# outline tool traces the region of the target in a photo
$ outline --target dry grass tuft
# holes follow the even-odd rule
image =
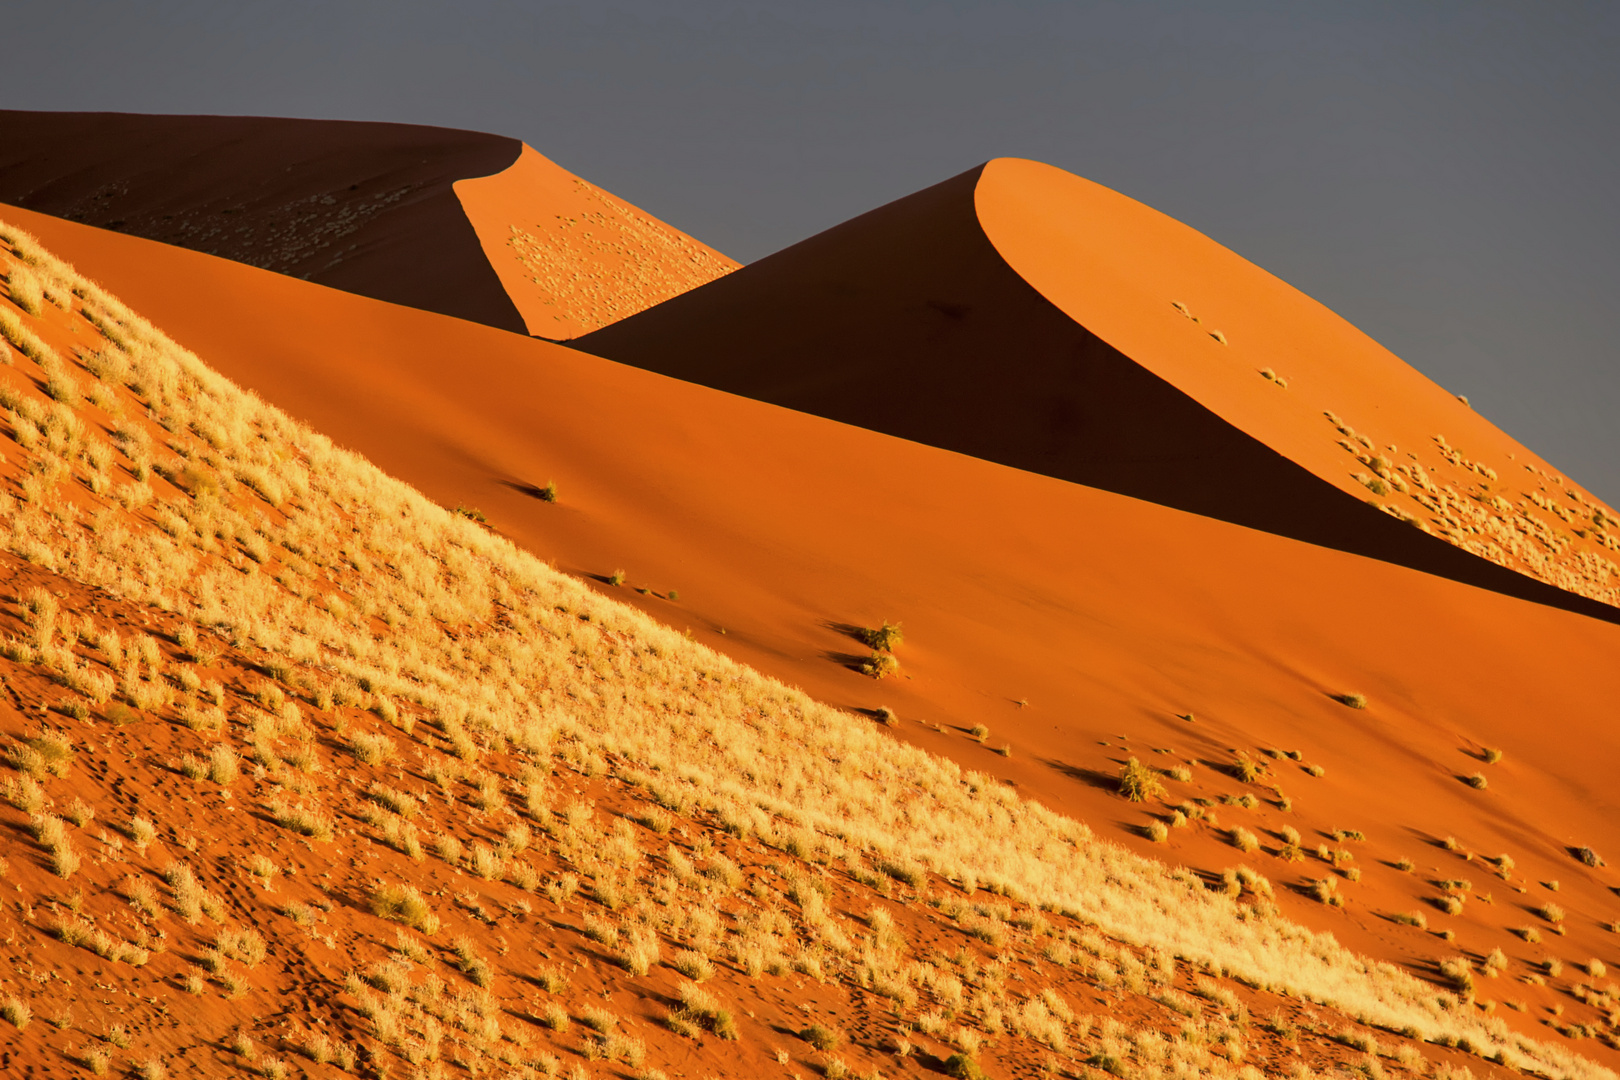
[[[440,922],[418,890],[407,884],[389,884],[381,887],[372,894],[370,905],[373,914],[391,921],[399,922],[430,935],[438,929]]]
[[[861,886],[886,891],[959,882],[990,913],[969,912],[1002,947],[1050,934],[1003,919],[997,907],[1040,910],[1199,966],[1367,1018],[1367,1023],[1500,1053],[1542,1075],[1579,1075],[1586,1067],[1564,1048],[1507,1038],[1433,988],[1286,921],[1264,897],[1258,875],[1232,874],[1239,898],[1105,842],[1082,825],[757,674],[534,560],[493,532],[451,514],[226,382],[87,281],[42,254],[34,265],[50,289],[76,292],[103,332],[86,365],[122,405],[103,468],[105,495],[74,489],[75,504],[98,497],[94,526],[38,478],[0,514],[0,545],[31,562],[28,574],[68,568],[78,581],[207,634],[173,633],[203,671],[190,678],[140,633],[110,643],[83,668],[118,676],[94,739],[121,738],[198,719],[196,732],[248,726],[253,778],[277,823],[315,840],[333,836],[336,816],[368,811],[406,824],[403,813],[344,785],[285,767],[332,743],[369,754],[349,732],[379,717],[440,788],[421,802],[434,830],[448,817],[493,860],[512,860],[521,840],[489,846],[505,827],[507,784],[571,869],[546,872],[544,897],[560,907],[582,903],[580,878],[595,882],[587,896],[616,898],[622,943],[647,926],[708,961],[723,955],[745,975],[791,969],[828,981],[861,980],[923,1024],[918,1012],[995,1039],[996,1052],[1044,1023],[1034,1006],[972,1001],[955,975],[922,977],[932,963],[885,942],[875,922],[851,937],[827,900],[797,899],[808,939],[766,901],[770,887],[733,846],[680,847],[659,864],[621,843],[618,827],[553,811],[543,784],[510,786],[511,761],[642,787],[683,822],[718,822],[745,849],[763,839],[827,864],[841,859]],[[477,1071],[521,1071],[525,1063],[501,1033],[499,1001],[456,978],[453,991],[425,979],[375,1007],[367,1071],[398,1070],[388,1053],[423,1072],[472,1067],[428,1054],[425,1019],[452,1026],[506,1059]],[[65,381],[54,404],[38,393],[52,373],[23,389],[41,423],[18,414],[17,457],[80,463],[87,440],[102,437]],[[694,982],[685,984],[670,1026],[736,1035],[730,1014]],[[222,711],[242,684],[214,670],[227,644],[298,697],[269,684],[228,721]],[[1186,1070],[1100,1038],[1067,1019],[1068,1037],[1128,1069]],[[62,652],[41,603],[23,637],[0,645],[33,664]],[[433,923],[421,895],[379,887],[374,911],[401,922]],[[1105,941],[1094,970],[1105,985],[1149,979]],[[507,928],[488,897],[466,889],[455,917]],[[328,938],[318,901],[284,906],[299,934]],[[39,777],[4,777],[6,798],[45,813]],[[190,917],[225,909],[193,880],[174,905]],[[591,1037],[584,1052],[628,1062],[636,1045]],[[227,993],[246,993],[246,981],[219,951]],[[529,901],[500,886],[508,910],[527,913]],[[175,829],[171,843],[197,853],[197,839]],[[744,913],[736,926],[713,916],[719,906]],[[1149,769],[1140,796],[1158,795]],[[670,716],[638,706],[659,700]],[[26,762],[49,775],[42,754]],[[275,832],[270,844],[302,843]]]
[[[0,1004],[0,1018],[11,1024],[20,1031],[26,1029],[32,1018],[32,1009],[23,1001],[16,998],[9,998]]]
[[[874,651],[870,656],[860,662],[859,668],[862,673],[876,679],[881,679],[893,674],[899,670],[899,662],[892,654]]]
[[[1132,756],[1121,768],[1118,780],[1118,789],[1121,795],[1130,801],[1141,802],[1151,798],[1162,797],[1166,790],[1157,772]]]

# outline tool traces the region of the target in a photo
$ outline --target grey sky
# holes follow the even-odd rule
[[[522,138],[560,163],[745,262],[996,155],[1036,157],[1113,187],[1189,223],[1328,304],[1609,500],[1620,503],[1620,382],[1613,322],[1620,262],[1620,5],[1561,3],[890,3],[595,0],[589,3],[274,2],[52,3],[7,4],[3,107],[261,114],[412,122],[481,129]]]

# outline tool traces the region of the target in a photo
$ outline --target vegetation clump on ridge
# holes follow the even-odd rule
[[[252,709],[210,720],[222,697],[169,681],[159,646],[110,642],[103,652],[120,670],[106,675],[53,631],[7,646],[99,710],[182,717],[187,728],[242,730],[254,765],[313,797],[322,758],[305,708],[363,707],[407,743],[422,743],[418,722],[448,749],[439,775],[446,790],[499,760],[552,761],[638,787],[671,812],[713,814],[734,838],[753,838],[797,857],[829,852],[879,866],[875,874],[917,889],[939,878],[971,897],[980,888],[1110,934],[1128,945],[1228,973],[1259,989],[1331,1005],[1393,1031],[1460,1046],[1514,1067],[1595,1076],[1592,1066],[1564,1050],[1514,1037],[1499,1020],[1469,1016],[1451,996],[1283,920],[1269,903],[1209,890],[1194,874],[1130,854],[984,776],[902,744],[592,592],[482,528],[449,512],[232,385],[14,229],[0,236],[43,279],[46,298],[74,296],[105,339],[76,358],[92,383],[24,327],[25,354],[40,365],[50,403],[10,388],[2,402],[13,439],[31,456],[18,499],[0,494],[0,544],[37,567],[179,620],[193,658],[224,645],[254,657],[270,681]],[[830,944],[803,962],[847,965],[906,1008],[926,972],[895,960],[897,946],[874,915],[865,951],[838,949],[839,926],[806,918]],[[497,814],[516,793],[536,821],[581,845],[580,864],[601,865],[584,847],[627,842],[594,829],[588,809],[553,814],[542,782],[486,771],[476,790],[480,809]],[[337,835],[330,809],[293,799],[266,806],[278,824],[315,842]],[[439,851],[488,878],[511,874],[525,846],[515,832],[498,848]],[[717,852],[700,866],[668,858],[672,876],[735,889],[745,876]],[[110,446],[78,414],[85,401],[115,417],[124,391],[143,404],[153,422],[116,418]],[[378,914],[428,930],[434,913],[403,891],[377,893]],[[221,905],[175,865],[174,903],[200,918]],[[385,1034],[392,997],[374,997],[370,982],[357,975],[350,990]],[[354,757],[371,767],[387,760],[376,733],[359,733]],[[630,1041],[603,1030],[593,1045],[626,1061],[636,1056]],[[604,910],[614,911],[615,876],[606,871],[589,887]],[[103,501],[83,522],[78,484]],[[389,844],[417,850],[401,816]],[[581,887],[554,882],[561,903]]]

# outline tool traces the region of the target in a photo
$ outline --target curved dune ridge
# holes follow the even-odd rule
[[[573,337],[727,272],[737,264],[568,172],[516,140],[481,133],[409,125],[268,118],[0,111],[0,201],[220,256],[347,291],[519,332],[554,338]]]
[[[577,340],[577,348],[673,376],[922,442],[1607,618],[1620,598],[1620,515],[1329,310],[1185,225],[1110,190],[1037,162],[1000,159],[796,244],[733,275]]]
[[[524,320],[529,334],[554,340],[577,337],[732,272],[739,264],[550,162],[525,144],[517,161],[497,175],[458,181],[454,187],[489,261]]]
[[[1612,869],[1581,864],[1572,850],[1620,851],[1611,763],[1620,746],[1605,718],[1620,695],[1620,627],[1437,577],[721,393],[542,342],[388,305],[190,252],[19,211],[5,212],[231,377],[448,506],[474,507],[528,551],[824,702],[854,711],[895,710],[894,736],[1002,780],[1124,845],[1213,876],[1243,863],[1271,879],[1284,912],[1361,952],[1435,979],[1441,959],[1504,952],[1511,970],[1480,995],[1527,1006],[1495,1013],[1520,1030],[1545,1033],[1536,1010],[1561,1004],[1570,1024],[1602,1013],[1569,997],[1588,958],[1617,966]],[[853,669],[869,652],[849,631],[891,618],[904,627],[899,673],[877,682]],[[1145,805],[1121,801],[1113,780],[1130,756],[1187,775]],[[1531,943],[1515,931],[1546,924],[1535,911],[1551,899],[1567,911],[1564,936]],[[1204,816],[1155,844],[1146,832],[1190,803]],[[1442,911],[1443,883],[1468,880],[1475,898],[1453,915]],[[1333,878],[1344,907],[1322,905],[1313,890]],[[1232,775],[1242,755],[1263,768],[1254,782]],[[1303,862],[1285,857],[1288,828],[1300,833]],[[1256,852],[1238,850],[1236,829],[1260,838]],[[1569,965],[1557,979],[1543,978],[1549,956]],[[1351,691],[1368,697],[1361,710],[1333,698]],[[1421,912],[1427,930],[1394,920]],[[558,502],[535,497],[555,480]]]
[[[116,1014],[81,1001],[120,1052],[139,1039],[146,1075],[278,1051],[344,1064],[497,1057],[554,1075],[569,1057],[689,1065],[710,1030],[756,1073],[772,1041],[826,1072],[843,1034],[795,1025],[829,1015],[851,1025],[848,1054],[917,1076],[896,1041],[961,1075],[985,1040],[1055,1069],[1162,1062],[1177,1073],[1252,1078],[1302,1062],[1333,1068],[1332,1046],[1385,1054],[1392,1068],[1459,1078],[1465,1056],[1545,1075],[1612,1076],[1592,1042],[1615,990],[1595,952],[1575,973],[1502,953],[1479,973],[1534,1001],[1570,994],[1567,1019],[1524,1038],[1525,1014],[1481,1016],[1472,969],[1498,905],[1516,908],[1546,855],[1525,804],[1569,827],[1606,823],[1605,790],[1544,791],[1545,769],[1574,765],[1478,715],[1466,727],[1510,747],[1492,775],[1509,801],[1477,812],[1509,827],[1525,860],[1499,860],[1501,901],[1459,881],[1416,885],[1473,912],[1445,947],[1458,997],[1356,956],[1277,917],[1272,882],[1248,868],[1209,878],[1137,858],[972,770],[898,744],[852,714],[828,709],[545,567],[236,387],[15,230],[0,225],[6,279],[3,417],[16,451],[3,462],[7,565],[19,595],[7,601],[5,659],[18,701],[53,705],[63,718],[33,734],[13,718],[6,796],[34,839],[10,844],[29,895],[9,959],[64,966],[105,993],[195,994],[206,1023],[190,1029],[132,1003]],[[1423,657],[1396,619],[1385,631],[1399,681],[1422,683],[1436,628],[1469,651],[1510,625],[1525,643],[1492,661],[1509,701],[1536,672],[1582,685],[1539,689],[1567,705],[1615,678],[1587,653],[1613,645],[1615,627],[1380,564],[805,417],[794,428],[813,460],[887,457],[903,490],[968,485],[987,500],[977,527],[1046,515],[1030,536],[1004,536],[986,565],[1013,559],[1061,515],[1115,526],[1080,563],[1085,613],[1092,653],[1122,636],[1133,603],[1167,607],[1192,646],[1152,660],[1218,676],[1213,627],[1192,625],[1234,568],[1269,567],[1281,579],[1250,596],[1250,618],[1295,620],[1288,635],[1270,627],[1272,662],[1310,657],[1310,636],[1377,613],[1394,593],[1425,625]],[[563,403],[541,421],[575,443],[565,411],[588,408],[597,427],[620,399],[642,442],[689,468],[678,421],[659,430],[635,396],[738,439],[727,470],[687,486],[826,481],[761,454],[789,414],[512,336],[136,240],[55,223],[89,252],[144,252],[147,271],[198,269],[166,287],[186,289],[205,327],[234,287],[251,290],[263,317],[315,331],[335,311],[378,346],[409,385],[436,363],[441,383],[469,383],[492,406],[509,363]],[[1181,717],[1199,776],[1162,778],[1214,797],[1187,800],[1179,834],[1238,837],[1275,810],[1317,837],[1330,792],[1282,796],[1300,774],[1359,789],[1356,830],[1335,829],[1311,890],[1345,918],[1412,868],[1379,867],[1400,846],[1458,870],[1470,846],[1383,824],[1364,797],[1420,756],[1456,753],[1452,724],[1401,713],[1410,703],[1386,681],[1355,711],[1285,728],[1292,753],[1224,755],[1238,719]],[[0,1004],[29,1065],[73,1059],[102,1072],[112,1055],[96,1041],[26,1034],[31,1009],[17,991]],[[1607,884],[1600,857],[1573,863],[1555,848],[1570,949],[1592,945],[1591,896]],[[897,524],[892,477],[824,494],[818,517],[853,508],[877,524]],[[432,457],[465,467],[456,424],[416,416]],[[53,986],[22,991],[61,1032],[76,1024]],[[274,381],[291,370],[277,347],[247,360],[221,355]],[[1329,620],[1288,600],[1309,579],[1336,605]],[[1423,931],[1383,916],[1381,929],[1406,948],[1426,947]],[[96,811],[134,842],[108,837],[84,860]],[[712,943],[717,905],[736,926],[730,955]],[[1240,622],[1242,593],[1226,592],[1205,613]],[[462,451],[512,438],[497,416]],[[1299,686],[1274,671],[1265,690],[1304,705]],[[677,981],[675,971],[735,1000],[740,1014]],[[1188,541],[1156,595],[1150,567]],[[1441,671],[1425,689],[1471,705]],[[939,540],[958,559],[972,550],[962,529]],[[1409,817],[1435,808],[1412,792],[1395,811]],[[908,1023],[884,1036],[874,1019],[892,1011]],[[414,419],[386,397],[378,406],[397,425]],[[606,829],[585,794],[613,802]],[[1353,766],[1358,752],[1384,766],[1375,777]],[[232,788],[259,806],[233,815]],[[270,1024],[259,1002],[289,1001]],[[220,1000],[255,995],[232,1017]],[[481,363],[444,373],[446,355]],[[570,1012],[597,1036],[568,1034]],[[1587,759],[1609,755],[1595,731]]]

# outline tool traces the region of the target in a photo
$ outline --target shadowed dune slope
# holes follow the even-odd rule
[[[1620,696],[1620,627],[1541,604],[710,390],[531,339],[387,305],[163,245],[8,209],[4,214],[113,289],[217,368],[447,505],[475,507],[525,547],[721,650],[841,708],[896,711],[895,735],[1004,780],[1120,842],[1211,874],[1245,862],[1273,880],[1285,911],[1360,950],[1433,977],[1439,957],[1503,949],[1517,970],[1549,956],[1617,965],[1613,869],[1581,865],[1570,851],[1583,844],[1616,859],[1620,810],[1610,772],[1620,739],[1605,719]],[[1207,817],[1152,845],[1141,830],[1171,815],[1166,802],[1124,803],[1112,780],[1130,756],[1164,769],[1188,767],[1187,781],[1167,779],[1169,805],[1207,798]],[[848,629],[901,622],[900,673],[876,683],[852,669],[865,652]],[[1536,922],[1548,880],[1560,881],[1567,936],[1532,946],[1507,930]],[[1504,979],[1490,995],[1566,1006],[1574,970],[1541,986]],[[1448,917],[1436,905],[1443,880],[1466,879],[1496,897]],[[1341,910],[1311,899],[1316,883],[1333,877],[1346,900]],[[1299,830],[1306,862],[1280,858],[1284,827]],[[1238,750],[1264,766],[1253,783],[1231,775]],[[1261,838],[1261,850],[1246,854],[1232,845],[1238,827]],[[1428,931],[1391,920],[1404,911],[1427,912]],[[1363,692],[1368,708],[1348,709],[1329,695]],[[1510,882],[1492,878],[1496,855],[1511,854]],[[1351,863],[1318,858],[1317,844],[1350,853]],[[559,486],[555,505],[534,497],[548,480]],[[1506,751],[1495,766],[1481,762],[1485,747]],[[1337,830],[1358,830],[1365,842],[1334,839]],[[1529,1031],[1536,1013],[1508,1012]],[[625,588],[602,584],[622,567]]]
[[[188,248],[378,299],[555,339],[575,336],[721,275],[737,264],[568,172],[516,140],[480,133],[410,125],[262,118],[0,111],[0,201]]]
[[[521,332],[524,324],[491,267],[451,187],[456,180],[499,172],[518,159],[522,143],[494,135],[411,125],[268,118],[0,111],[0,200],[61,217],[189,248],[372,297]]]
[[[1203,745],[1159,776],[1200,795],[1167,827],[1167,793],[1140,792],[1159,841],[1202,863],[1226,823],[1294,814],[1293,861],[1320,835],[1318,881],[1270,880],[1249,866],[1201,875],[1128,852],[973,770],[903,744],[868,719],[830,708],[547,566],[225,380],[7,220],[0,222],[0,685],[0,873],[9,889],[0,959],[0,1063],[8,1075],[352,1075],[675,1076],[954,1076],[1384,1077],[1465,1080],[1487,1066],[1562,1080],[1609,1080],[1620,1028],[1607,948],[1581,961],[1603,860],[1584,848],[1568,888],[1570,962],[1478,948],[1498,903],[1513,919],[1542,867],[1489,858],[1498,890],[1401,873],[1386,860],[1423,838],[1325,828],[1321,791],[1285,799],[1278,781],[1323,776],[1319,741],[1230,763]],[[190,252],[151,271],[226,267],[239,290],[269,276],[253,310],[289,320],[341,310],[383,316],[341,341],[379,381],[373,348],[539,357],[547,390],[603,427],[643,419],[632,385],[662,387],[661,404],[757,437],[762,406],[436,316],[386,306]],[[1430,907],[1477,911],[1444,968],[1447,991],[1299,927],[1276,910],[1308,889],[1348,922],[1373,912],[1394,886],[1429,894]],[[1010,470],[805,417],[793,434],[832,456],[892,448],[905,485],[965,461],[999,498]],[[1494,791],[1515,806],[1536,793],[1535,753],[1484,756]],[[1185,515],[1097,492],[1095,518],[1161,525]],[[1217,543],[1252,537],[1290,579],[1296,544],[1222,525],[1190,539]],[[198,273],[186,283],[206,325],[231,293]],[[1226,834],[1269,874],[1285,854],[1238,826]],[[669,423],[647,425],[644,444],[693,470]],[[1532,606],[1521,631],[1555,630],[1568,615]],[[1120,592],[1093,574],[1094,614],[1119,606]],[[1409,947],[1426,940],[1415,913],[1386,935]],[[432,437],[424,418],[394,413],[399,438]],[[504,387],[545,426],[562,422],[509,381]],[[1489,1016],[1501,986],[1543,988]],[[492,369],[475,363],[447,380],[468,379],[487,395]],[[1401,710],[1375,698],[1362,731]],[[1483,615],[1524,606],[1483,593]],[[1405,570],[1372,563],[1371,589]],[[728,469],[746,492],[769,475]],[[389,310],[422,340],[387,333]],[[1474,855],[1453,842],[1443,859],[1457,866]],[[1072,486],[1032,476],[1047,494]],[[855,483],[852,497],[893,494]]]
[[[854,219],[725,278],[580,339],[575,347],[672,376],[1021,468],[1604,617],[1620,595],[1612,512],[1455,399],[1325,308],[1195,231],[1105,188],[1034,162],[1001,159]]]

